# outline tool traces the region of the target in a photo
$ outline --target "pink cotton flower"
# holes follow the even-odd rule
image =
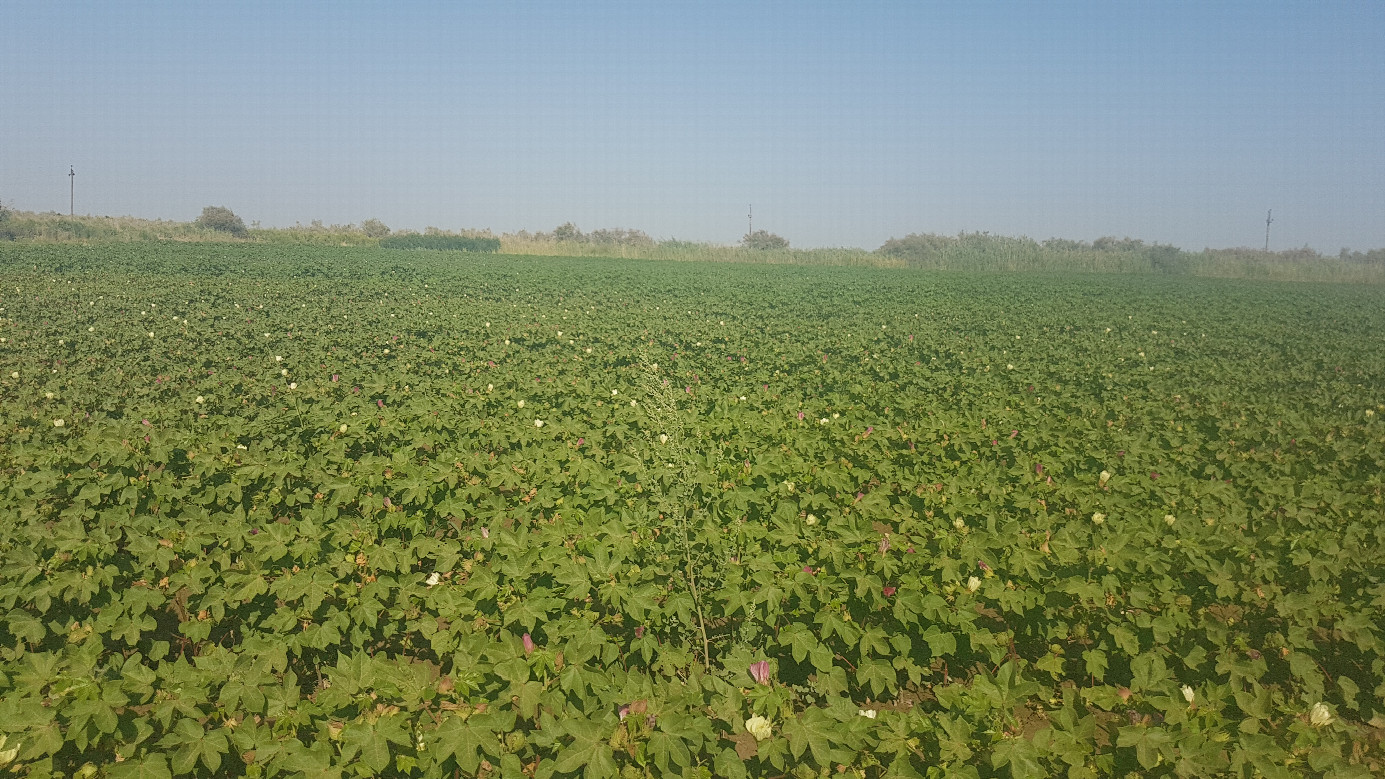
[[[769,664],[767,660],[763,660],[749,665],[749,672],[757,684],[766,685],[770,685],[770,677]]]
[[[332,374],[331,380],[334,384],[335,383],[339,381],[339,374]]]
[[[882,593],[886,598],[891,597],[895,595],[897,591],[897,587],[893,586],[886,586],[882,588]]]
[[[385,404],[384,403],[382,399],[377,399],[377,406],[382,409],[383,409]]]
[[[990,572],[991,568],[982,560],[978,560],[978,566],[982,571],[986,572]]]
[[[523,644],[526,655],[532,654],[536,650],[536,646],[530,634],[526,632],[523,634],[522,639]]]
[[[1019,432],[1017,429],[1012,429],[1009,438],[1014,439],[1012,438],[1018,437],[1017,436]]]

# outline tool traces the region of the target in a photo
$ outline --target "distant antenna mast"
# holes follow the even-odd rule
[[[748,219],[748,231],[747,235],[753,235],[753,204],[750,204],[749,208]]]
[[[75,168],[70,165],[69,179],[70,177],[70,216],[75,215]]]
[[[1272,208],[1267,213],[1266,223],[1265,252],[1269,253],[1269,246],[1270,226],[1273,220],[1272,217]]]

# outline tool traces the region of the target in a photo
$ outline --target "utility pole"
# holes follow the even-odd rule
[[[750,204],[749,208],[748,219],[748,236],[753,235],[753,204]]]
[[[1265,253],[1269,253],[1269,245],[1270,225],[1272,222],[1272,208],[1267,213],[1266,224]]]
[[[75,168],[70,165],[69,179],[70,177],[70,216],[75,215]]]

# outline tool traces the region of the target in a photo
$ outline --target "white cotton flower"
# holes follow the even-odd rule
[[[295,390],[297,386],[296,382],[291,382],[288,386],[290,390]]]
[[[832,419],[838,419],[841,415],[837,412],[832,413]]]
[[[485,327],[488,328],[492,325],[491,324],[490,322],[485,322]]]
[[[771,737],[772,733],[772,725],[771,721],[761,716],[757,715],[746,720],[745,723],[746,730],[758,741],[762,741]]]
[[[205,397],[200,395],[195,398],[194,402],[198,404],[203,404],[205,401]]]
[[[1007,364],[1007,370],[1014,370],[1014,365],[1012,364]]]
[[[969,577],[966,584],[966,588],[968,592],[974,593],[981,587],[981,579],[974,575]]]
[[[383,354],[387,354],[386,355],[390,354],[390,350],[388,348],[383,350]]]
[[[48,392],[46,393],[45,394],[45,398],[50,400],[54,398],[54,393],[52,392]]]
[[[1112,475],[1109,471],[1103,470],[1099,476],[1099,487],[1105,487]]]
[[[282,356],[276,355],[274,359],[275,359],[276,362],[282,362],[283,358]]]
[[[618,390],[612,388],[611,392],[611,396],[614,397],[618,395]]]
[[[88,332],[94,332],[94,326],[92,326],[88,328]]]
[[[540,428],[544,425],[544,421],[540,419],[536,419],[535,422],[535,426],[536,428]]]
[[[18,379],[20,375],[18,371],[15,371],[11,373],[11,378],[14,379]]]
[[[743,395],[739,397],[739,399],[741,402],[745,402],[747,400],[746,396]]]
[[[1181,688],[1181,690],[1186,702],[1191,705],[1195,699],[1195,690],[1189,685],[1184,684]]]
[[[487,387],[487,392],[491,392],[495,389],[494,388],[492,384],[488,384]]]
[[[1103,523],[1106,518],[1106,514],[1099,512],[1094,512],[1090,520],[1095,524],[1099,525]]]
[[[346,433],[348,430],[348,425],[344,423],[339,426],[339,433]]]
[[[805,524],[809,526],[817,525],[818,519],[814,514],[808,513],[805,519]]]
[[[1327,706],[1323,702],[1318,702],[1313,705],[1310,711],[1310,723],[1315,727],[1323,727],[1330,724],[1333,720],[1333,716]]]
[[[239,450],[247,450],[247,447],[244,445],[239,445],[238,443],[237,448]]]
[[[517,402],[517,407],[521,409],[524,408],[525,404],[525,400],[522,399]]]
[[[637,405],[637,401],[635,400],[631,400],[630,402],[630,406],[632,407],[636,407]]]
[[[858,716],[866,717],[870,719],[875,719],[877,716],[877,711],[872,709],[862,709],[858,711]]]
[[[425,583],[428,587],[432,587],[438,584],[442,580],[438,572],[434,572],[429,575]]]
[[[152,331],[147,332],[147,337],[153,338],[156,334]]]
[[[829,421],[828,419],[824,417],[825,418],[820,418],[819,423],[821,425],[826,425]]]
[[[668,435],[664,434],[659,434],[659,440],[661,444],[666,444],[668,441]]]
[[[56,419],[52,422],[54,426],[59,428],[64,427],[65,423],[63,419]]]

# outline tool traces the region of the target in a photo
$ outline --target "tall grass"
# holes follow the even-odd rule
[[[445,231],[429,227],[425,235],[500,239],[500,254],[521,255],[620,258],[691,262],[856,266],[978,272],[1040,272],[1191,275],[1204,277],[1261,279],[1277,281],[1385,284],[1385,250],[1328,257],[1307,248],[1269,253],[1250,248],[1214,249],[1192,252],[1125,239],[1100,239],[1090,243],[1057,239],[1040,242],[1030,239],[968,232],[955,236],[924,234],[891,240],[877,250],[842,248],[754,250],[742,247],[674,240],[613,242],[592,239],[606,232],[619,236],[622,231],[599,231],[579,240],[558,240],[551,234],[494,234],[489,231]],[[288,228],[250,229],[244,239],[186,222],[125,217],[81,216],[13,211],[4,225],[4,235],[20,241],[47,243],[86,243],[167,241],[190,242],[247,242],[290,245],[379,246],[381,238],[367,236],[359,226],[314,224]]]

